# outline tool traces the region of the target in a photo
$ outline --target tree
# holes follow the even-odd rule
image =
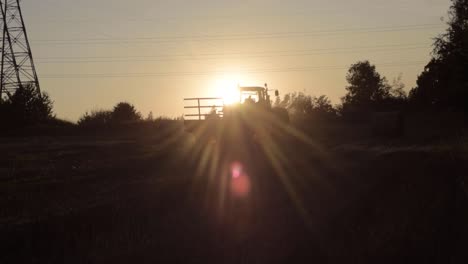
[[[447,108],[458,110],[468,110],[468,76],[467,72],[468,66],[468,0],[452,0],[452,6],[450,6],[448,27],[447,31],[436,38],[434,43],[433,56],[432,58],[418,78],[416,87],[410,93],[410,99],[412,103],[426,107]]]
[[[280,96],[276,96],[275,99],[275,100],[272,105],[275,107],[280,107],[281,101],[281,100]]]
[[[0,113],[2,121],[14,126],[32,125],[46,122],[53,118],[53,103],[47,93],[41,93],[31,85],[28,85],[17,89],[14,93],[1,103]]]
[[[277,96],[275,102],[273,106],[276,108],[280,108],[287,109],[289,105],[289,103],[291,99],[291,93],[287,93],[289,94],[285,94],[282,100],[280,96]]]
[[[391,96],[397,99],[401,99],[406,100],[408,96],[405,90],[405,85],[402,81],[402,76],[400,73],[397,78],[393,79],[390,92]]]
[[[287,105],[286,109],[290,111],[293,115],[307,115],[312,113],[313,107],[312,102],[312,98],[310,95],[306,95],[300,92],[298,93],[294,93],[290,94],[289,101],[289,105]]]
[[[127,122],[138,121],[142,119],[141,114],[137,111],[133,105],[125,102],[121,102],[116,105],[112,111],[108,110],[94,110],[89,113],[87,111],[78,121],[79,126],[100,127],[107,126],[111,124],[118,124]],[[152,114],[151,112],[148,118],[152,118]]]
[[[347,109],[352,108],[358,111],[366,111],[373,110],[375,106],[390,96],[390,92],[391,88],[388,84],[386,78],[381,76],[376,70],[375,66],[370,64],[369,61],[361,61],[351,65],[351,66],[346,77],[347,81],[350,84],[346,87],[347,93],[342,99],[343,109]]]
[[[323,95],[320,95],[322,96],[312,98],[313,110],[314,112],[319,114],[320,115],[329,115],[334,116],[336,113],[336,111],[332,105],[331,102],[327,96]]]
[[[119,123],[125,122],[138,121],[142,119],[141,115],[135,108],[132,104],[125,102],[119,102],[114,108],[112,112],[111,118],[112,122]]]
[[[154,112],[150,111],[146,119],[146,121],[152,122],[153,120],[154,122],[154,118],[153,113]]]

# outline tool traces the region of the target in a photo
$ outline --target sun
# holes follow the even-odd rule
[[[240,98],[239,85],[241,79],[239,75],[235,74],[224,74],[226,75],[219,76],[215,78],[213,83],[214,89],[217,93],[219,95],[223,98],[224,104],[231,104],[240,103]]]
[[[225,104],[232,104],[239,103],[240,101],[240,93],[238,87],[238,85],[232,87],[231,86],[227,87],[224,90],[223,88],[222,94],[223,100]]]

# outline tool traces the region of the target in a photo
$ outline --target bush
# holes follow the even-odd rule
[[[323,95],[318,97],[304,94],[300,92],[298,93],[294,92],[285,95],[282,101],[278,98],[275,104],[275,108],[282,108],[287,110],[292,120],[298,120],[321,119],[332,119],[336,117],[336,112],[327,96]]]
[[[131,123],[142,120],[141,114],[138,112],[132,104],[124,102],[120,102],[114,107],[112,111],[108,110],[94,110],[89,113],[87,111],[78,121],[78,125],[82,126],[93,127],[103,127],[113,125],[117,125],[127,123]]]
[[[87,111],[78,121],[78,125],[83,126],[94,127],[105,126],[109,124],[110,124],[112,117],[112,112],[107,110],[94,110],[89,113]]]
[[[115,106],[111,115],[112,122],[117,123],[130,122],[134,121],[138,121],[142,119],[141,115],[135,108],[132,104],[125,102],[120,102]]]
[[[53,110],[53,103],[47,93],[40,93],[32,84],[27,86],[18,88],[13,95],[9,97],[4,101],[0,103],[0,118],[11,127],[34,125],[44,123],[54,118],[52,108]]]

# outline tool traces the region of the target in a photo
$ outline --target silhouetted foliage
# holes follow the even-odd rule
[[[18,89],[10,96],[0,103],[0,113],[2,121],[10,126],[18,126],[33,125],[43,123],[53,119],[53,103],[47,93],[41,93],[32,86],[25,86]]]
[[[114,108],[112,112],[111,118],[112,122],[118,123],[127,122],[138,121],[142,119],[141,114],[135,109],[134,105],[131,104],[126,102],[119,102]]]
[[[295,92],[293,93],[286,94],[282,100],[279,99],[275,101],[275,107],[287,109],[293,119],[300,119],[313,117],[320,118],[328,118],[336,116],[336,112],[327,96],[323,95],[318,97],[314,97],[300,92]]]
[[[290,93],[285,95],[283,99],[280,103],[279,106],[284,108],[288,110],[289,111],[291,115],[306,115],[311,113],[312,111],[312,99],[310,95],[306,95],[300,92],[299,93],[295,92],[294,93]]]
[[[321,115],[325,115],[334,116],[336,115],[336,111],[334,107],[332,105],[330,100],[327,96],[323,95],[320,95],[322,96],[312,98],[313,107],[313,111]]]
[[[427,107],[431,107],[460,110],[468,110],[468,76],[467,72],[468,66],[468,0],[452,0],[452,5],[449,12],[450,21],[448,23],[449,27],[446,32],[435,39],[433,57],[419,77],[417,81],[417,87],[412,90],[410,94],[410,98],[413,103]]]
[[[342,99],[342,104],[339,108],[341,115],[368,114],[375,111],[386,111],[401,110],[407,102],[407,96],[404,89],[405,87],[401,80],[401,75],[396,78],[390,86],[386,78],[381,76],[376,70],[376,67],[368,61],[361,61],[352,65],[349,70],[346,78],[349,85],[346,87],[347,93]]]
[[[112,111],[108,110],[94,110],[89,113],[87,111],[78,121],[79,126],[99,127],[117,124],[130,123],[138,121],[142,121],[141,115],[135,108],[132,104],[125,102],[121,102],[114,107]],[[151,113],[146,121],[150,122],[154,120]]]
[[[154,121],[154,118],[153,113],[154,112],[150,111],[146,119],[146,121],[151,121],[149,122]]]
[[[107,110],[94,110],[89,113],[87,111],[78,121],[78,125],[83,126],[88,126],[92,127],[103,126],[110,124],[112,116],[112,112]]]
[[[278,121],[283,122],[283,124],[288,124],[290,121],[290,117],[288,112],[287,109],[280,107],[274,107],[273,106],[272,111],[276,117]]]
[[[346,87],[347,93],[342,99],[343,107],[343,112],[351,109],[354,111],[372,111],[375,107],[375,105],[383,101],[383,99],[388,98],[390,94],[390,87],[384,77],[381,77],[377,71],[375,66],[370,64],[368,60],[356,63],[351,66],[346,77],[347,81],[350,84]]]
[[[405,85],[402,81],[402,75],[400,74],[397,78],[393,79],[393,81],[391,85],[391,90],[390,92],[392,97],[399,99],[406,100],[408,97],[408,95],[406,91],[405,90]]]
[[[272,101],[272,105],[278,107],[280,107],[281,102],[281,98],[280,96],[276,96],[275,99],[275,101]]]

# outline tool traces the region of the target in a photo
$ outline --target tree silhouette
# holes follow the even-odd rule
[[[436,38],[434,45],[433,56],[430,62],[426,65],[424,70],[418,78],[417,83],[417,87],[412,90],[410,94],[410,99],[414,103],[428,107],[447,108],[458,110],[468,110],[468,75],[467,71],[468,67],[468,0],[452,0],[452,5],[449,12],[450,21],[448,23],[449,27],[445,33]]]
[[[336,111],[332,105],[330,100],[327,96],[323,95],[320,95],[322,96],[312,98],[313,106],[313,111],[318,114],[321,115],[335,116],[336,115]]]
[[[12,126],[32,125],[35,124],[43,123],[53,118],[53,103],[47,93],[41,93],[32,86],[25,86],[17,89],[14,93],[1,103],[0,113],[2,121]]]
[[[142,120],[142,116],[135,108],[132,104],[125,102],[121,102],[114,107],[112,111],[108,110],[94,110],[89,113],[87,111],[78,121],[78,125],[83,126],[94,127],[98,127],[107,126],[113,124],[118,124],[128,122],[138,121]],[[149,118],[152,118],[152,112],[149,116]]]
[[[290,114],[294,118],[306,118],[315,117],[322,118],[335,116],[336,112],[331,103],[328,97],[324,95],[317,97],[309,95],[299,92],[292,92],[294,93],[289,93],[284,96],[283,100],[277,100],[275,103],[275,108],[286,109]]]
[[[361,61],[352,65],[349,70],[346,78],[349,85],[346,87],[347,93],[342,99],[343,109],[345,111],[351,108],[355,111],[371,111],[375,109],[375,106],[390,96],[391,87],[387,84],[386,78],[381,76],[376,70],[375,66],[370,64],[369,61]]]
[[[406,100],[408,96],[406,91],[405,90],[405,85],[402,81],[402,75],[400,74],[397,78],[393,79],[393,81],[391,85],[391,90],[390,92],[392,97],[399,99]]]
[[[290,111],[292,115],[307,115],[312,113],[313,107],[312,102],[312,98],[310,95],[306,95],[302,93],[292,93],[289,98],[289,102],[287,104],[286,109]]]
[[[154,112],[150,111],[146,119],[146,121],[150,121],[150,122],[154,121],[154,118],[153,113]]]
[[[119,102],[114,108],[112,112],[111,118],[112,122],[118,123],[136,121],[141,120],[141,115],[135,108],[132,104],[125,102]]]
[[[104,126],[108,125],[111,121],[112,116],[112,112],[111,111],[103,110],[94,110],[89,113],[87,111],[78,121],[78,125],[82,126],[95,127]]]

